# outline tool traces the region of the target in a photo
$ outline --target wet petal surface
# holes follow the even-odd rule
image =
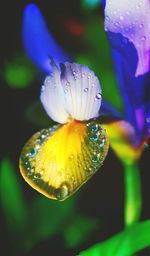
[[[44,129],[32,136],[30,140],[25,145],[21,154],[20,161],[20,170],[25,180],[35,189],[46,196],[50,198],[62,201],[71,195],[81,187],[102,165],[108,151],[108,140],[104,130],[103,130],[99,124],[92,122],[85,123],[74,121],[63,126],[59,125],[54,126],[48,129]]]
[[[123,45],[128,43],[128,41],[133,44],[136,49],[138,57],[138,61],[136,70],[135,75],[138,76],[144,74],[150,70],[150,14],[149,16],[150,10],[150,4],[149,0],[139,0],[141,1],[134,0],[130,1],[130,0],[121,1],[111,0],[106,1],[105,16],[105,30],[111,32],[115,33],[119,33],[123,36],[122,45],[120,45],[120,50],[123,46]]]

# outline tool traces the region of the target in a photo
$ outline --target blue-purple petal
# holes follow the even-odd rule
[[[28,4],[25,9],[23,15],[22,36],[25,49],[27,54],[32,61],[43,71],[47,73],[49,73],[50,69],[50,65],[49,56],[52,56],[55,62],[57,63],[66,61],[70,61],[71,59],[63,50],[57,43],[53,37],[49,32],[46,25],[45,21],[38,7],[34,4]]]

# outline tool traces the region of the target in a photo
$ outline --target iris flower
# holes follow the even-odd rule
[[[149,121],[150,103],[150,89],[149,82],[150,60],[150,16],[149,18],[150,5],[149,1],[145,0],[141,1],[131,1],[127,0],[122,2],[108,1],[106,2],[105,13],[105,30],[107,33],[112,49],[112,54],[117,75],[118,82],[124,105],[124,112],[123,121],[117,123],[112,125],[117,127],[122,130],[118,133],[123,137],[128,139],[130,150],[121,150],[121,153],[115,144],[114,149],[122,160],[129,163],[138,159],[143,151],[144,145],[147,141],[150,135],[150,125]]]
[[[124,105],[124,114],[121,121],[110,123],[107,130],[110,137],[110,144],[124,165],[125,173],[125,225],[130,225],[137,221],[140,217],[141,207],[142,203],[139,171],[137,163],[144,149],[144,145],[148,142],[150,135],[150,124],[149,120],[150,110],[150,83],[149,79],[150,65],[150,2],[147,0],[135,1],[124,0],[126,1],[117,2],[114,0],[105,1],[105,28],[112,50],[112,54],[118,80],[118,84],[122,97]]]
[[[138,219],[140,215],[141,204],[140,191],[140,184],[137,163],[143,151],[144,147],[150,136],[150,92],[149,81],[150,59],[150,18],[149,14],[150,8],[149,0],[133,1],[126,0],[122,1],[109,0],[103,2],[105,9],[105,28],[110,44],[117,78],[118,86],[121,94],[124,107],[124,112],[116,116],[117,111],[104,100],[102,100],[101,113],[105,113],[107,116],[111,116],[110,120],[104,124],[110,139],[110,145],[117,155],[125,167],[125,183],[126,187],[125,212],[125,223],[129,225]],[[23,39],[25,48],[28,55],[45,73],[49,72],[48,57],[51,55],[57,64],[71,59],[54,40],[52,36],[48,31],[44,20],[39,9],[33,4],[29,4],[24,12],[23,21]],[[55,117],[54,113],[49,112],[46,102],[44,106],[47,112],[51,117]],[[67,112],[71,106],[68,99]],[[62,118],[66,119],[65,112]],[[62,68],[60,73],[64,74]],[[53,97],[53,102],[55,101]]]
[[[49,198],[56,199],[61,201],[65,199],[73,193],[93,175],[101,166],[107,154],[108,148],[108,140],[104,130],[95,119],[98,115],[101,104],[101,89],[99,81],[93,72],[87,66],[65,62],[58,67],[52,59],[51,64],[51,73],[45,80],[41,90],[41,101],[49,117],[59,124],[47,129],[44,129],[32,136],[30,140],[25,145],[20,158],[20,169],[23,176],[28,183],[34,188]]]

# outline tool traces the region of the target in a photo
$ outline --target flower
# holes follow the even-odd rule
[[[125,164],[131,164],[139,159],[143,151],[145,142],[147,141],[150,136],[150,98],[149,75],[150,38],[149,35],[149,15],[146,13],[149,8],[149,1],[145,0],[138,2],[135,0],[131,2],[129,0],[119,3],[114,0],[110,0],[106,1],[102,1],[105,8],[105,30],[108,36],[110,42],[117,79],[118,86],[121,94],[124,107],[124,112],[119,114],[109,103],[102,99],[101,115],[108,116],[107,121],[103,125],[106,129],[109,136],[111,146],[121,161]],[[53,56],[54,60],[57,64],[69,60],[69,56],[65,54],[52,37],[47,31],[44,20],[39,10],[34,4],[29,4],[25,10],[23,21],[23,36],[24,44],[28,54],[33,61],[47,73],[48,69],[49,55]],[[41,94],[41,99],[48,114],[55,120],[64,123],[71,118],[76,114],[77,119],[82,120],[81,116],[71,110],[73,106],[70,102],[71,97],[66,93],[59,91],[60,95],[60,103],[53,98],[53,103],[58,104],[58,111],[55,116],[56,109],[49,107],[46,100],[42,101],[45,93]],[[61,74],[66,71],[66,63],[61,68]],[[37,47],[31,48],[31,44],[35,46],[40,45],[40,51],[36,51]],[[65,86],[65,79],[62,78],[61,84]],[[58,115],[60,108],[63,113],[63,115]],[[61,55],[56,53],[61,51]],[[44,66],[46,62],[48,66]],[[36,25],[38,21],[38,28]],[[80,107],[77,103],[76,106]]]
[[[52,59],[51,62],[51,73],[45,80],[41,90],[41,101],[48,115],[59,124],[36,133],[25,145],[21,154],[20,161],[20,169],[23,176],[28,183],[34,188],[49,198],[60,200],[64,200],[78,189],[100,168],[107,154],[108,148],[108,140],[105,131],[95,119],[98,115],[101,104],[101,89],[99,81],[93,72],[87,66],[65,62],[58,67]]]
[[[107,33],[112,49],[112,54],[118,79],[118,85],[122,94],[122,98],[124,103],[124,114],[121,118],[126,122],[119,121],[109,125],[110,137],[113,132],[112,128],[115,126],[123,132],[117,132],[122,141],[119,148],[117,141],[117,139],[111,143],[114,149],[123,162],[130,162],[138,160],[144,148],[144,144],[148,139],[150,135],[149,121],[150,105],[150,89],[149,85],[150,57],[150,16],[149,17],[150,4],[148,0],[136,1],[137,0],[132,1],[126,0],[122,2],[117,2],[114,0],[107,0],[105,8],[105,30]],[[118,149],[122,148],[122,152]],[[127,145],[130,150],[127,150]],[[122,147],[125,147],[124,151]],[[127,158],[123,157],[127,155]]]

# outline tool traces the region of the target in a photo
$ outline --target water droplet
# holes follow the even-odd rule
[[[29,173],[28,171],[28,176],[32,178],[34,177],[34,171],[35,171],[33,167],[32,169],[30,169]]]
[[[94,87],[95,85],[95,83],[91,83],[93,84],[90,86]]]
[[[93,173],[93,169],[90,167],[87,171],[89,175],[92,175]]]
[[[69,193],[68,186],[65,184],[64,184],[59,187],[61,188],[56,189],[55,194],[56,198],[59,200],[63,200],[67,197]]]
[[[105,18],[106,21],[109,21],[110,19],[108,15],[106,15]]]
[[[72,74],[75,75],[76,75],[76,71],[73,71]]]
[[[91,77],[90,73],[87,77],[88,77],[89,80]]]
[[[26,162],[25,160],[24,165],[26,169],[26,170],[30,170],[31,169],[30,164],[27,160]]]
[[[70,82],[68,81],[67,80],[66,86],[69,87],[70,86]]]
[[[95,163],[97,163],[99,160],[99,155],[96,155],[96,154],[92,157],[92,161]]]
[[[85,77],[85,73],[82,73],[82,77],[84,78]]]
[[[42,93],[45,89],[45,85],[42,85],[41,87],[41,91]]]
[[[36,155],[36,152],[33,148],[30,152],[30,156],[33,157]]]
[[[43,139],[47,136],[44,134],[42,134],[41,137]]]
[[[95,133],[97,134],[92,134],[90,138],[90,139],[94,141],[98,141],[99,139],[99,134]]]
[[[99,130],[99,126],[97,124],[94,124],[90,125],[90,130],[91,132],[95,132]]]
[[[49,128],[50,133],[54,133],[56,129],[54,127],[50,127],[52,128]]]
[[[35,183],[39,183],[41,179],[41,174],[39,173],[35,173],[33,177]]]
[[[41,177],[44,173],[44,171],[42,169],[40,172]]]
[[[105,141],[103,138],[99,145],[101,147],[105,146],[104,145]]]
[[[68,89],[65,89],[64,92],[65,94],[68,93]]]
[[[74,157],[74,155],[70,155],[69,158],[71,161]]]
[[[84,92],[88,92],[88,88],[86,88],[85,87]]]
[[[146,41],[146,36],[142,36],[141,39],[142,42]]]
[[[45,79],[44,83],[46,84],[46,85],[50,83],[51,80],[49,76],[48,75]]]
[[[108,29],[106,26],[104,29],[107,33]]]
[[[124,16],[121,15],[120,18],[120,20],[124,20]]]
[[[39,150],[40,148],[40,144],[36,144],[35,146],[35,150]]]
[[[98,93],[95,98],[96,100],[100,100],[102,98],[101,93]]]
[[[113,24],[117,27],[120,25],[118,24],[120,23],[116,22]]]
[[[141,23],[140,25],[139,25],[140,30],[141,29],[145,26]]]

